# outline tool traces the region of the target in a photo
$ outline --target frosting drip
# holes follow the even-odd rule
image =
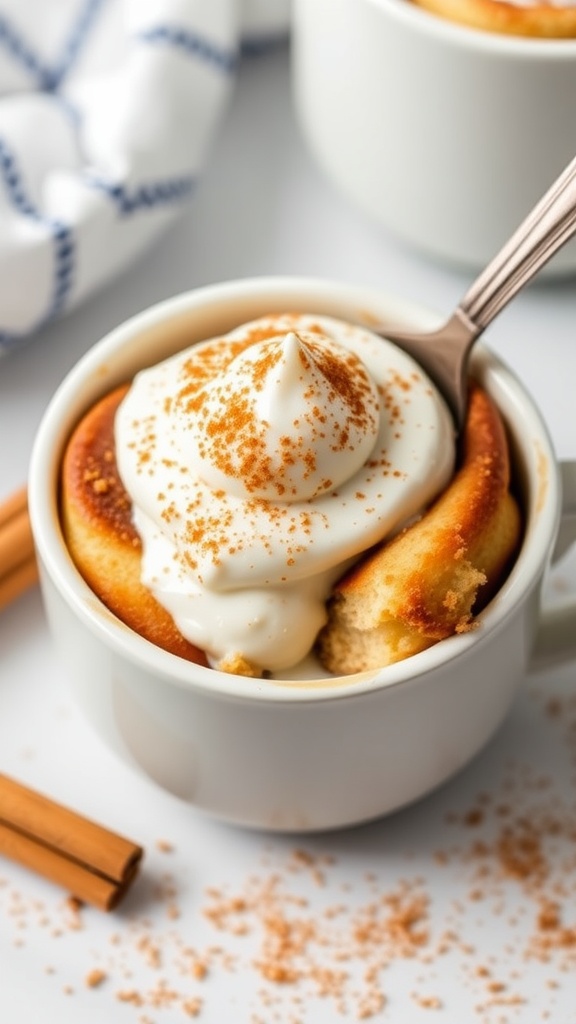
[[[326,617],[325,604],[335,579],[363,552],[420,512],[449,481],[454,467],[454,442],[452,420],[440,395],[418,365],[395,346],[363,328],[326,317],[293,314],[263,318],[182,352],[137,375],[116,417],[116,450],[119,472],[133,503],[134,522],[143,543],[142,579],[174,619],[182,634],[206,651],[215,666],[238,654],[262,670],[282,673],[307,655]]]

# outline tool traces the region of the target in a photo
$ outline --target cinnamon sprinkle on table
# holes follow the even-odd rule
[[[372,852],[381,851],[361,877],[347,878],[329,840],[315,838],[290,850],[285,843],[270,839],[248,875],[230,884],[217,880],[193,897],[194,909],[175,923],[184,906],[184,868],[171,858],[172,872],[164,872],[165,853],[177,847],[167,838],[156,842],[157,885],[148,882],[155,915],[133,909],[109,931],[107,943],[96,942],[79,976],[70,968],[67,945],[87,942],[95,913],[75,902],[29,898],[5,878],[0,878],[0,916],[17,949],[38,934],[59,937],[44,973],[66,995],[85,987],[110,1016],[109,999],[122,1003],[135,1024],[161,1024],[165,1013],[171,1020],[201,1019],[239,979],[250,978],[250,998],[242,1021],[246,1024],[314,1024],[320,1004],[337,1020],[423,1019],[425,1014],[457,1018],[451,1002],[454,978],[468,1003],[467,1020],[485,1024],[522,1024],[526,1020],[557,1020],[556,1005],[576,971],[576,805],[556,793],[553,780],[526,764],[509,762],[491,793],[482,792],[451,812],[443,823],[445,843],[440,851],[414,849],[396,862],[385,824],[373,834]],[[576,698],[555,699],[542,707],[550,728],[561,730],[568,762],[576,768]],[[532,977],[536,972],[540,980],[536,1008]],[[480,940],[483,931],[493,937],[493,948]],[[398,977],[410,979],[399,989]],[[230,1017],[236,1012],[231,996]]]

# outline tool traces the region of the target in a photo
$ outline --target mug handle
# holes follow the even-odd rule
[[[535,645],[530,664],[530,671],[536,671],[547,666],[563,664],[576,656],[576,593],[571,593],[561,600],[545,606],[541,609],[539,625]],[[560,523],[557,539],[551,563],[557,562],[576,540],[576,461],[563,461],[559,465],[562,488],[562,503]]]

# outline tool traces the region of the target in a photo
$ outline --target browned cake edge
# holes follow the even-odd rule
[[[448,636],[472,628],[474,616],[493,595],[505,577],[521,536],[521,518],[518,504],[509,491],[510,475],[508,448],[504,427],[496,406],[482,388],[472,386],[460,466],[451,484],[418,521],[394,538],[373,549],[337,585],[329,605],[329,622],[318,637],[318,653],[325,667],[338,674],[362,671],[404,659]]]
[[[60,499],[62,529],[71,557],[82,576],[100,600],[127,626],[159,647],[184,659],[203,665],[207,664],[205,654],[182,636],[169,615],[140,580],[141,542],[131,520],[131,501],[120,480],[116,464],[114,438],[114,422],[116,411],[128,388],[126,384],[108,394],[94,405],[78,424],[68,442],[62,464]]]
[[[495,33],[536,38],[576,38],[576,9],[553,7],[548,3],[539,3],[535,6],[521,7],[498,0],[412,0],[413,4],[441,17],[446,20],[472,28]]]

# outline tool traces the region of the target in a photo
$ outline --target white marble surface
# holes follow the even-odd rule
[[[389,819],[347,832],[314,837],[273,837],[233,829],[204,818],[116,761],[79,717],[50,644],[38,592],[31,592],[2,614],[0,621],[0,769],[144,843],[146,868],[122,906],[111,916],[87,909],[71,921],[61,891],[6,861],[0,862],[0,1000],[3,1021],[28,1024],[42,1017],[63,1024],[106,1020],[112,1024],[170,1024],[189,1019],[196,1008],[205,1024],[261,1024],[358,1020],[375,990],[363,976],[371,966],[385,1000],[375,1017],[392,1021],[575,1022],[572,981],[576,962],[576,665],[528,679],[509,718],[490,746],[464,773],[429,799]],[[23,483],[36,426],[53,390],[76,359],[112,326],[150,303],[199,284],[241,276],[303,274],[373,284],[448,313],[470,282],[471,274],[430,264],[361,216],[320,174],[302,144],[291,107],[288,55],[282,51],[247,64],[192,208],[158,246],[110,288],[0,362],[0,497]],[[576,288],[573,281],[531,286],[494,324],[486,338],[518,372],[544,411],[560,458],[575,457]],[[250,879],[267,885],[276,873],[284,893],[275,907],[275,920],[301,920],[309,927],[304,960],[284,951],[284,965],[301,973],[282,984],[263,978],[264,941],[274,930],[262,913],[263,898],[237,906],[238,928],[225,916],[220,930],[206,914],[209,886],[245,897]],[[429,936],[406,956],[386,914],[399,893],[423,895],[418,924]],[[318,962],[330,972],[347,971],[340,998],[318,994]],[[184,971],[184,947],[195,949],[212,964],[204,980]],[[562,922],[543,930],[539,915],[550,900],[559,905]],[[97,966],[107,974],[98,989],[87,986],[86,975]],[[371,905],[372,927],[359,932],[355,916]],[[297,848],[318,859],[323,877],[304,859],[293,860]],[[567,569],[554,585],[563,587],[572,575]],[[158,849],[160,840],[172,844],[171,853]]]

